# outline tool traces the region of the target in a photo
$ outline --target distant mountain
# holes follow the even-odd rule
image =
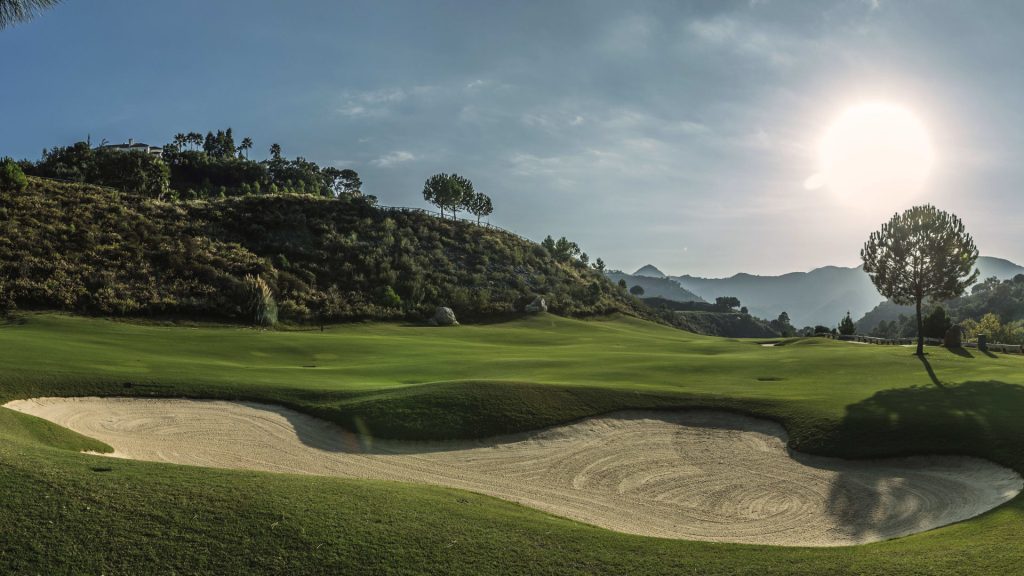
[[[666,278],[667,276],[657,268],[654,266],[649,264],[642,267],[632,274],[635,276],[642,276],[656,278]]]
[[[835,326],[848,309],[856,318],[885,299],[879,295],[862,269],[829,266],[806,272],[796,272],[778,276],[758,276],[742,273],[724,279],[714,279],[685,276],[674,277],[681,286],[710,301],[720,296],[736,296],[752,315],[768,319],[776,318],[783,311],[788,313],[793,325],[798,327],[818,325]]]
[[[658,277],[646,275],[633,275],[618,271],[606,271],[606,275],[612,282],[617,283],[621,280],[625,280],[628,288],[638,285],[644,289],[644,297],[658,297],[679,302],[705,302],[701,297],[683,288],[677,281],[664,277]],[[659,273],[653,266],[646,266],[637,272],[650,268]]]
[[[1024,267],[1002,258],[981,256],[977,261],[976,266],[980,272],[978,280],[981,281],[987,278],[994,276],[1002,280],[1011,279],[1018,274],[1024,274]]]
[[[848,310],[854,318],[859,318],[885,300],[877,291],[862,268],[826,266],[807,272],[797,272],[776,276],[758,276],[741,273],[728,278],[704,278],[689,276],[669,276],[687,290],[710,302],[719,296],[736,296],[752,315],[767,319],[776,318],[782,310],[788,313],[795,327],[818,325],[835,326]],[[980,273],[979,280],[992,276],[1005,280],[1024,272],[1024,267],[1004,259],[983,256],[976,262]]]

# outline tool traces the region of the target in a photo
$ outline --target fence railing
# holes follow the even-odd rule
[[[912,345],[916,344],[916,338],[898,338],[892,339],[858,335],[827,335],[837,340],[882,345]],[[986,343],[987,350],[1008,353],[1024,354],[1024,347],[1017,345],[997,343]],[[926,345],[931,345],[935,346],[943,344],[943,339],[937,338],[925,337],[924,341]],[[962,347],[969,348],[977,348],[977,342],[964,342]]]

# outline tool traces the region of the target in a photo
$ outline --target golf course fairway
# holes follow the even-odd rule
[[[983,459],[1020,473],[1024,461],[1024,357],[929,348],[924,362],[902,346],[857,346],[819,339],[787,340],[777,345],[700,336],[625,317],[583,321],[542,315],[505,323],[433,329],[395,324],[337,325],[325,330],[260,332],[246,328],[212,325],[166,326],[47,314],[25,314],[0,326],[0,402],[56,397],[221,399],[237,406],[274,405],[362,437],[450,446],[500,436],[580,428],[616,427],[631,419],[651,423],[641,433],[655,439],[658,426],[686,426],[685,414],[703,414],[764,427],[760,434],[811,458],[866,459],[961,456]],[[0,410],[1,573],[54,573],[72,566],[81,573],[246,573],[253,570],[298,573],[620,574],[731,574],[806,573],[908,574],[1015,573],[1021,571],[1024,508],[1019,497],[976,517],[914,535],[862,545],[812,548],[708,542],[627,534],[469,491],[411,482],[221,469],[111,458],[82,452],[110,452],[113,446],[40,418],[5,408]]]

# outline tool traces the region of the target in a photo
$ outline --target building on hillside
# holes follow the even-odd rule
[[[119,144],[104,144],[99,147],[99,149],[129,152],[127,151],[136,151],[146,153],[158,157],[162,157],[162,148],[142,143],[136,143],[133,139],[129,139],[127,143]]]

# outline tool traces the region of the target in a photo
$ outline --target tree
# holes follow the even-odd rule
[[[620,289],[625,290],[627,289],[627,284],[625,280],[626,279],[621,279],[618,281],[618,285]]]
[[[244,137],[241,143],[238,148],[239,153],[244,153],[245,158],[248,159],[248,150],[252,149],[254,144],[250,137]]]
[[[848,311],[845,316],[840,321],[838,329],[840,334],[845,335],[852,335],[856,333],[856,329],[854,321],[852,319],[850,312]]]
[[[592,267],[597,271],[604,272],[606,268],[604,261],[599,257],[597,257]]]
[[[456,174],[439,173],[432,176],[426,180],[423,190],[423,198],[440,209],[443,218],[446,209],[452,210],[453,220],[457,213],[457,209],[464,204],[466,196],[475,195],[472,182],[467,179]]]
[[[630,294],[635,296],[640,297],[644,295],[645,291],[643,287],[639,285],[635,285],[629,289]]]
[[[186,136],[186,142],[191,145],[193,151],[204,143],[204,139],[201,133],[197,132],[189,132]]]
[[[327,187],[333,195],[339,197],[345,194],[357,196],[361,194],[360,188],[361,184],[358,173],[350,169],[340,169],[333,167],[324,167],[322,171],[323,176],[327,183]]]
[[[17,162],[10,158],[5,157],[0,162],[0,191],[5,191],[9,190],[19,192],[25,190],[28,185],[28,179]]]
[[[342,169],[340,173],[340,178],[339,182],[341,189],[339,193],[345,193],[355,195],[361,195],[361,185],[362,183],[357,172],[351,169]]]
[[[479,224],[481,217],[490,215],[493,211],[493,206],[490,197],[482,193],[475,193],[463,204],[468,212],[477,217],[477,224]]]
[[[274,142],[270,147],[269,151],[273,160],[282,160],[282,150],[280,145]]]
[[[934,338],[944,338],[947,331],[952,325],[952,321],[947,315],[943,306],[936,306],[928,316],[923,321],[923,333],[925,337]]]
[[[787,312],[783,311],[777,319],[773,320],[769,323],[770,327],[780,333],[780,335],[788,337],[795,335],[796,331],[790,322],[790,318]]]
[[[554,259],[565,262],[581,254],[581,250],[577,244],[568,240],[563,236],[556,241],[549,235],[540,243]]]
[[[872,233],[861,252],[865,270],[880,293],[898,304],[915,304],[917,323],[917,355],[923,355],[923,321],[921,309],[923,300],[943,301],[962,295],[978,276],[978,271],[973,268],[979,254],[973,240],[958,217],[929,205],[914,207],[894,216],[878,231]]]
[[[55,5],[61,2],[59,0],[0,0],[0,30],[17,23],[25,22],[35,17],[38,13]]]
[[[748,308],[746,306],[742,306],[740,309],[740,313],[743,314],[749,314]]]
[[[740,301],[738,298],[731,296],[726,296],[722,297],[717,297],[715,303],[716,307],[724,311],[728,311],[740,306]]]

